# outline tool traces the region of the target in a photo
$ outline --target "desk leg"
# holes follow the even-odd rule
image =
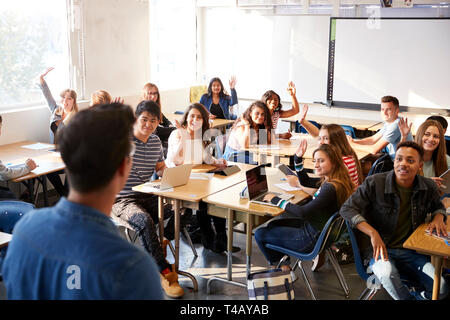
[[[290,131],[292,132],[296,132],[296,122],[294,122],[290,121]]]
[[[233,230],[234,212],[232,209],[228,209],[227,218],[228,235],[227,244],[227,280],[219,277],[213,277],[207,280],[207,294],[210,294],[210,288],[211,282],[216,281],[220,281],[229,284],[245,288],[247,288],[246,283],[237,282],[232,280],[232,254],[233,234]]]
[[[158,197],[158,206],[159,230],[160,240],[161,246],[163,245],[164,235],[164,210],[163,197],[159,196]]]
[[[252,239],[253,219],[253,215],[249,213],[247,216],[247,221],[246,244],[247,262],[246,267],[247,279],[249,275],[251,270],[251,264],[252,244]]]
[[[432,300],[438,300],[439,295],[440,283],[442,268],[442,264],[443,258],[439,256],[431,256],[431,262],[435,269],[433,287]]]
[[[43,190],[44,206],[47,207],[48,207],[49,203],[48,201],[47,184],[47,177],[48,176],[44,175],[41,177],[42,181],[41,180]]]
[[[227,246],[227,279],[232,282],[232,257],[233,237],[233,229],[234,213],[232,209],[228,209],[227,222],[228,231]]]
[[[194,293],[198,291],[198,283],[195,277],[191,274],[187,272],[179,270],[179,252],[180,230],[180,216],[181,212],[180,207],[180,200],[176,199],[175,198],[173,208],[175,216],[175,255],[174,260],[175,258],[175,269],[178,274],[185,276],[189,278],[190,278],[193,283],[194,288],[193,289]]]

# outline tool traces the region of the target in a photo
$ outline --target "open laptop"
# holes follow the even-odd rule
[[[187,184],[191,173],[191,171],[194,165],[192,164],[185,164],[179,166],[167,168],[164,171],[163,177],[160,181],[148,183],[148,186],[161,190],[165,190],[168,189]]]
[[[269,202],[263,201],[264,196],[268,193],[274,194],[284,200],[287,200],[295,196],[291,194],[280,193],[271,191],[269,192],[268,188],[268,184],[265,165],[261,165],[247,171],[246,170],[247,188],[250,202],[255,203],[266,205],[277,206]]]

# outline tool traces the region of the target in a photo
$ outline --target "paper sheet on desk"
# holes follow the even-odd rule
[[[255,145],[257,146],[253,146],[251,147],[255,147],[259,149],[276,150],[279,150],[281,147],[278,145]]]
[[[140,186],[137,188],[132,188],[133,191],[136,191],[148,193],[167,192],[173,192],[174,190],[173,188],[163,189],[156,188],[152,185],[154,184],[145,184],[141,186]]]
[[[214,175],[214,173],[191,173],[190,175],[190,179],[207,180],[211,180]]]
[[[54,148],[54,146],[49,144],[41,143],[34,143],[36,144],[25,145],[21,147],[23,148],[35,150],[39,150],[51,148]]]
[[[295,191],[302,190],[301,188],[297,187],[293,187],[286,182],[284,183],[274,184],[274,186],[275,186],[286,191]]]

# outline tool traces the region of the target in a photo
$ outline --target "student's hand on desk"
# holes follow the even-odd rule
[[[444,221],[444,216],[441,214],[436,214],[433,219],[429,224],[427,228],[431,233],[435,228],[437,235],[442,235],[447,236],[447,229],[446,225]]]
[[[348,139],[349,143],[354,143],[354,142],[353,138],[349,135],[346,135],[347,139]]]
[[[215,119],[216,117],[216,116],[210,113],[209,115],[209,119]]]
[[[37,166],[35,162],[33,162],[35,161],[31,159],[27,159],[25,162],[25,163],[30,169],[30,171],[34,170]]]
[[[271,202],[271,201],[275,196],[276,195],[272,194],[269,193],[265,195],[263,199],[264,202]]]
[[[288,132],[279,134],[279,138],[282,139],[290,139],[292,136],[291,132],[288,129]]]
[[[288,175],[286,178],[286,179],[290,186],[295,187],[301,187],[298,177],[294,175]]]
[[[215,165],[220,168],[226,167],[228,165],[226,160],[222,158],[218,159],[217,160],[217,161]]]
[[[305,152],[307,148],[307,140],[305,139],[301,139],[300,143],[295,153],[298,157],[302,157]]]

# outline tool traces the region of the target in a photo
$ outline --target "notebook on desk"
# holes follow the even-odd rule
[[[191,171],[194,165],[192,164],[186,164],[178,166],[169,168],[165,168],[163,176],[161,180],[157,182],[151,182],[147,184],[147,186],[155,189],[164,190],[184,185],[188,183]]]
[[[268,188],[268,184],[265,165],[261,165],[247,171],[246,172],[247,188],[250,202],[255,203],[266,205],[275,206],[277,205],[270,203],[272,202],[263,201],[264,196],[269,193],[273,194],[282,199],[287,200],[294,196],[291,194],[280,193],[271,191],[269,192]]]

